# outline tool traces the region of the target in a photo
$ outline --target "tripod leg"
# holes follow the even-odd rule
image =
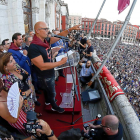
[[[84,116],[82,116],[80,117],[72,123],[74,123],[74,124]]]
[[[64,121],[57,119],[57,121],[69,124],[71,124],[71,123]]]

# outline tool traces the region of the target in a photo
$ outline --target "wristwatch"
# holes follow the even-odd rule
[[[55,135],[54,134],[53,129],[50,135],[46,135],[47,137],[51,137]]]

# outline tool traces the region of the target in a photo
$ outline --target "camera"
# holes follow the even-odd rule
[[[42,126],[41,125],[37,125],[39,124],[35,121],[37,121],[36,113],[33,111],[28,111],[27,114],[27,123],[25,123],[22,125],[26,128],[25,129],[28,133],[35,134],[36,133],[36,129],[42,129]]]
[[[90,130],[89,129],[89,128],[88,124],[84,124],[83,126],[86,130],[89,130],[87,134],[86,132],[85,134],[84,132],[84,135],[83,133],[84,138],[87,138],[89,140],[93,140],[94,139],[96,135],[98,130],[94,129],[90,129]]]

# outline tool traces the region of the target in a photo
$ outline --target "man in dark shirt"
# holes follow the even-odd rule
[[[61,59],[61,61],[52,63],[52,59],[51,50],[49,43],[46,40],[45,38],[47,37],[49,28],[47,28],[47,26],[45,22],[37,22],[34,27],[35,33],[33,40],[28,50],[28,55],[35,67],[37,73],[38,79],[40,82],[44,90],[45,99],[45,103],[46,105],[51,104],[53,112],[54,111],[58,111],[56,112],[63,113],[65,109],[58,107],[55,101],[56,92],[55,91],[55,81],[54,68],[61,65],[66,63],[67,59],[67,57]],[[76,25],[76,26],[64,31],[57,35],[63,36],[66,36],[70,31],[75,30],[80,30],[80,25]],[[52,37],[50,39],[50,44],[52,44],[59,40],[58,38]]]
[[[92,139],[97,140],[121,140],[123,136],[123,130],[122,126],[119,122],[118,118],[114,115],[107,115],[104,117],[103,118],[101,122],[102,123],[98,125],[94,125],[90,123],[88,124],[90,128],[90,129],[94,129],[98,130],[94,138]],[[87,130],[84,129],[84,132],[87,133]]]
[[[85,53],[84,51],[83,53],[88,60],[91,60],[93,52],[93,46],[91,46],[91,40],[87,40],[87,43],[88,47]]]

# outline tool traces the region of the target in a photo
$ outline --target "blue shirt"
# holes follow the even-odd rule
[[[93,72],[94,73],[91,67],[91,66],[88,68],[86,68],[86,64],[82,64],[82,68],[80,73],[80,77],[86,76],[90,76]]]

